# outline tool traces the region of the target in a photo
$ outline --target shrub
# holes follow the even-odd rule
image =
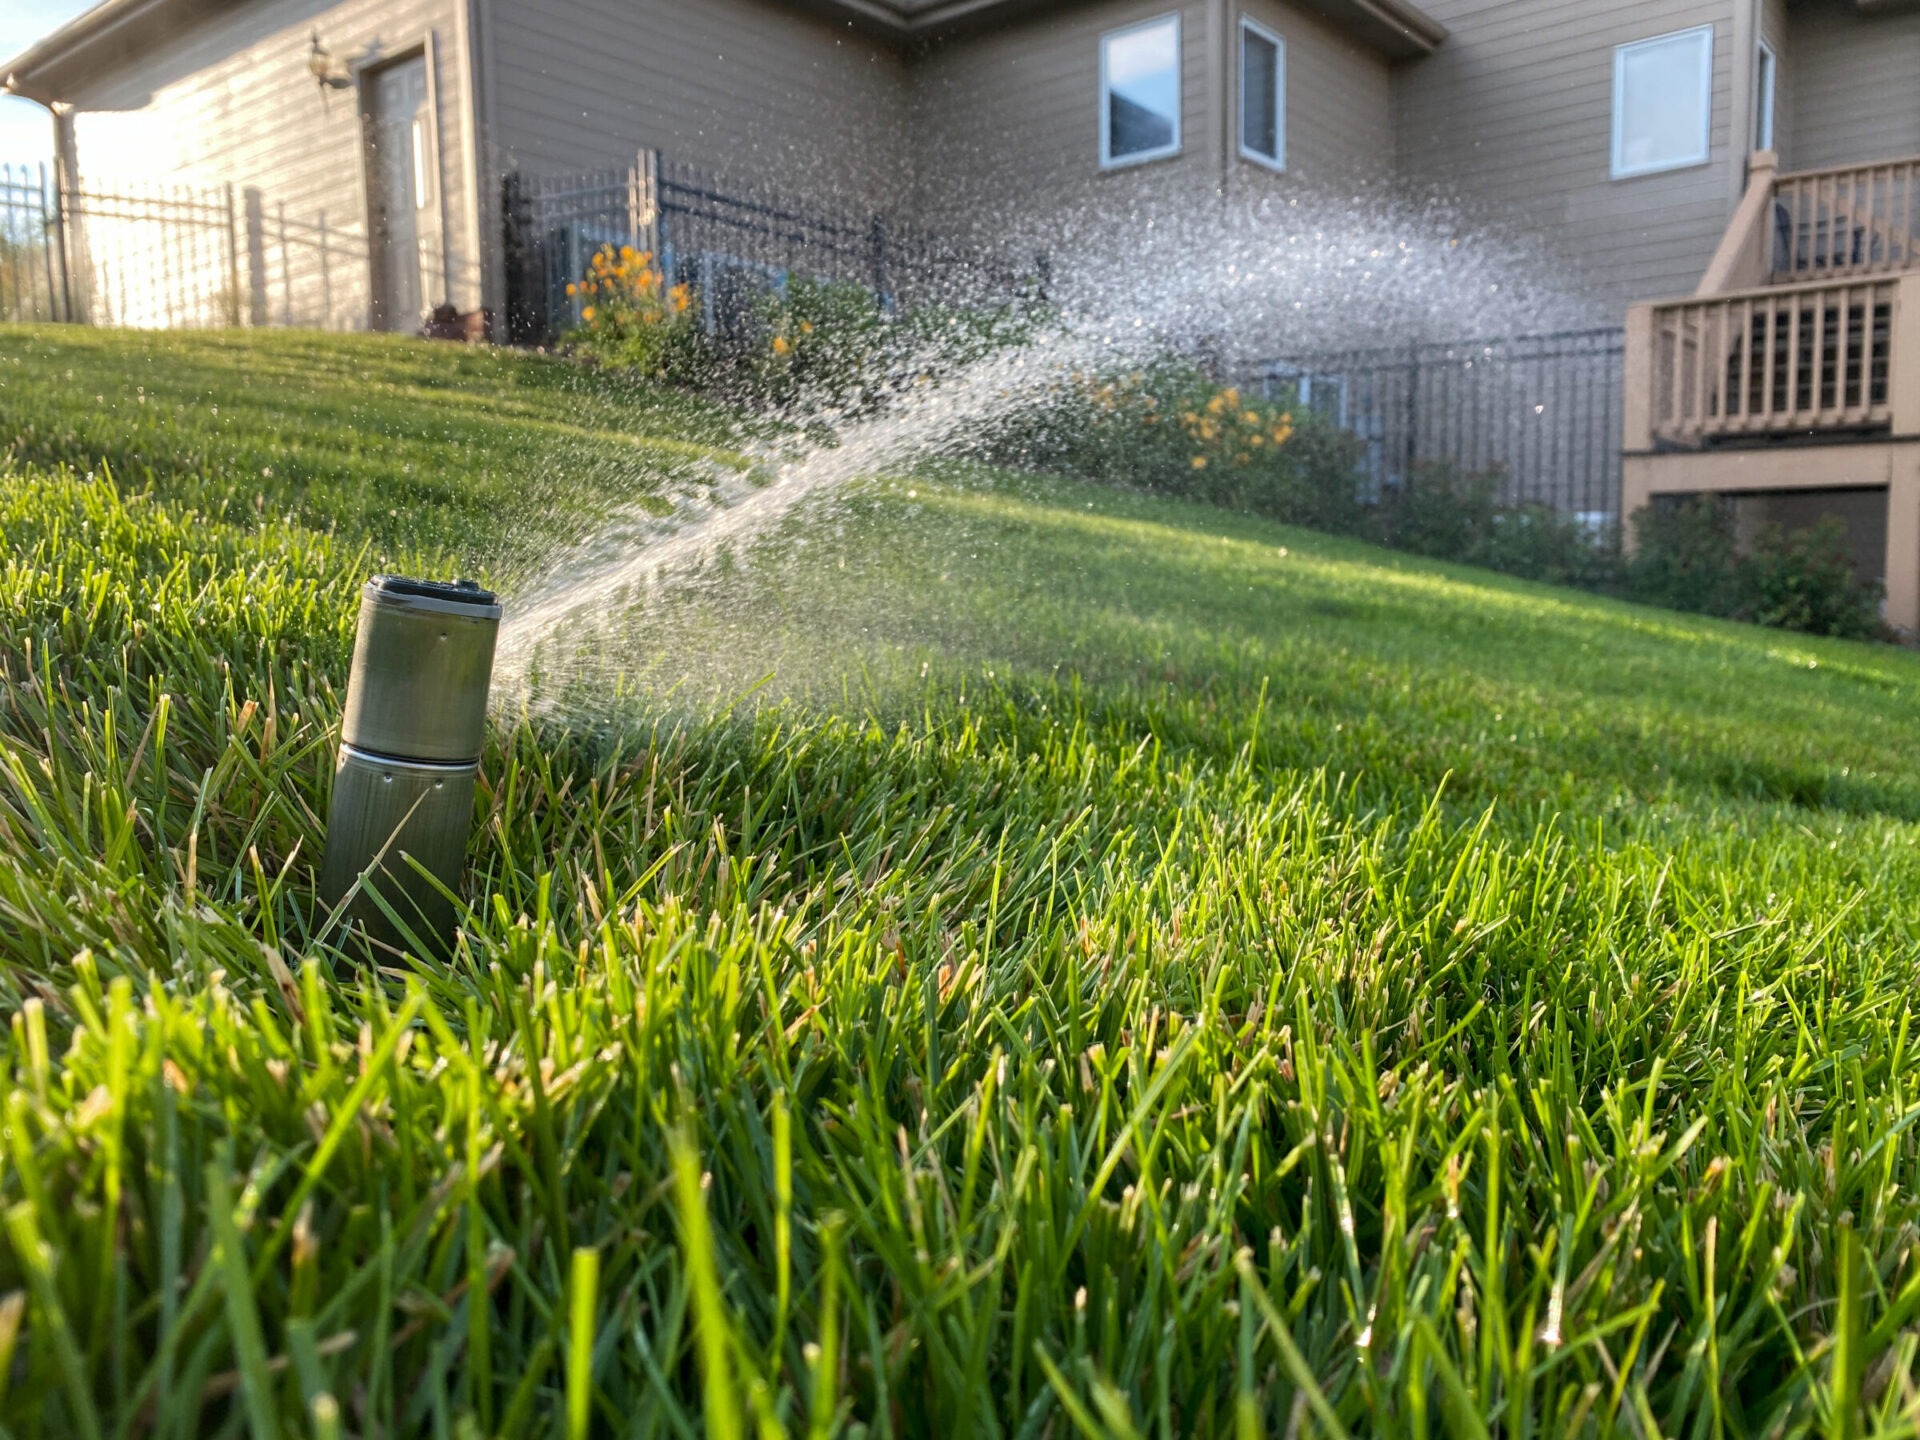
[[[1378,537],[1384,544],[1416,553],[1466,563],[1545,582],[1599,589],[1611,588],[1617,578],[1616,539],[1537,503],[1508,504],[1499,499],[1505,476],[1497,469],[1465,473],[1448,464],[1417,466],[1407,483],[1380,506]]]
[[[608,244],[593,255],[586,278],[567,286],[567,294],[582,298],[581,323],[567,337],[578,352],[610,367],[631,371],[642,378],[699,385],[712,370],[697,315],[696,296],[689,285],[667,285],[651,254]]]
[[[1743,617],[1768,626],[1816,634],[1859,639],[1886,638],[1886,628],[1880,614],[1882,587],[1857,578],[1841,521],[1828,515],[1811,528],[1788,532],[1772,524],[1763,529],[1739,564]]]
[[[894,324],[867,287],[847,282],[790,277],[782,288],[759,297],[739,362],[748,397],[779,409],[832,408],[862,412],[875,407],[890,388],[898,342]]]
[[[1724,497],[1700,496],[1677,503],[1651,505],[1633,516],[1636,550],[1625,571],[1625,592],[1632,598],[1670,608],[1745,620],[1776,628],[1848,638],[1883,638],[1887,632],[1880,616],[1880,586],[1857,578],[1841,522],[1829,516],[1807,530],[1787,531],[1776,525],[1764,526],[1743,553],[1739,548],[1733,506]]]
[[[1097,482],[1153,491],[1332,531],[1358,533],[1366,517],[1359,493],[1360,444],[1348,435],[1310,419],[1299,423],[1286,408],[1213,383],[1198,367],[1171,359],[1117,376],[1074,376],[1006,427],[995,440],[995,457],[1003,463],[1055,470]]]
[[[1631,519],[1635,540],[1633,557],[1625,568],[1625,589],[1629,598],[1671,609],[1726,616],[1737,614],[1740,600],[1734,517],[1731,505],[1716,497],[1705,496],[1674,503],[1656,503],[1637,512]]]

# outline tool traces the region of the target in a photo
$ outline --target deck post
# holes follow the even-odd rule
[[[1888,399],[1891,411],[1891,433],[1896,436],[1920,436],[1920,272],[1902,274],[1897,280],[1892,308],[1888,380]]]
[[[637,251],[651,256],[654,267],[665,276],[665,257],[662,251],[660,216],[660,158],[658,150],[643,148],[636,153],[636,160],[628,175],[628,222],[629,242]]]
[[[1629,455],[1651,451],[1653,447],[1653,417],[1654,345],[1653,304],[1643,303],[1628,307],[1625,327],[1623,409],[1623,451]]]
[[[1896,446],[1888,487],[1887,512],[1887,546],[1884,568],[1885,582],[1884,617],[1887,623],[1909,640],[1920,635],[1920,447]]]

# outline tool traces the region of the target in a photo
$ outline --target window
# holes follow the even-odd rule
[[[1285,40],[1249,19],[1241,20],[1240,111],[1240,154],[1275,169],[1285,168]]]
[[[1105,167],[1136,163],[1176,154],[1180,148],[1180,24],[1176,14],[1111,32],[1101,39],[1101,164]]]
[[[1757,106],[1754,147],[1758,152],[1774,149],[1775,111],[1777,79],[1777,59],[1775,51],[1763,41],[1759,47],[1757,74]]]
[[[1706,26],[1617,47],[1615,54],[1612,175],[1618,179],[1704,164],[1709,160],[1713,75],[1713,28]]]

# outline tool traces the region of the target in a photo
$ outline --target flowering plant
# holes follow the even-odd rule
[[[604,245],[592,257],[586,277],[567,286],[568,297],[581,299],[580,323],[568,337],[579,351],[610,365],[631,370],[649,379],[672,379],[690,363],[699,347],[695,292],[685,284],[668,285],[652,254],[626,246]]]

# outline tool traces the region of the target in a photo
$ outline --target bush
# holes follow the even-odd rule
[[[587,277],[566,287],[568,295],[582,297],[581,324],[567,336],[576,351],[612,368],[628,370],[643,378],[697,386],[712,370],[697,315],[694,292],[686,285],[669,286],[651,254],[607,245],[593,255]]]
[[[739,362],[748,397],[763,405],[785,410],[829,408],[865,412],[879,403],[890,387],[898,341],[893,323],[867,287],[846,282],[790,277],[784,286],[759,298]]]
[[[1638,511],[1631,519],[1635,540],[1634,553],[1624,572],[1627,597],[1664,608],[1729,617],[1738,612],[1740,598],[1733,507],[1714,497],[1701,497],[1677,503],[1659,503]]]
[[[1192,364],[1168,359],[1118,376],[1074,376],[1006,426],[993,442],[993,457],[1002,463],[1057,471],[1097,482],[1152,491],[1340,533],[1360,533],[1366,516],[1359,493],[1360,444],[1350,436],[1309,417],[1301,422],[1282,406],[1216,384]]]
[[[1396,549],[1480,566],[1529,579],[1593,589],[1610,589],[1617,577],[1617,546],[1611,534],[1599,532],[1547,506],[1533,503],[1507,504],[1499,499],[1505,476],[1498,470],[1463,472],[1448,464],[1417,466],[1407,483],[1380,506],[1378,540]]]
[[[1809,633],[1859,639],[1887,638],[1881,614],[1882,586],[1858,579],[1841,522],[1830,515],[1811,528],[1789,532],[1771,524],[1763,529],[1740,564],[1743,616],[1763,625]]]
[[[1679,503],[1651,505],[1634,515],[1635,552],[1624,573],[1628,597],[1674,609],[1721,616],[1799,632],[1862,639],[1885,638],[1886,630],[1880,615],[1881,587],[1857,578],[1840,521],[1829,516],[1809,529],[1788,532],[1776,525],[1764,526],[1743,555],[1738,546],[1733,506],[1722,497],[1700,496]]]

